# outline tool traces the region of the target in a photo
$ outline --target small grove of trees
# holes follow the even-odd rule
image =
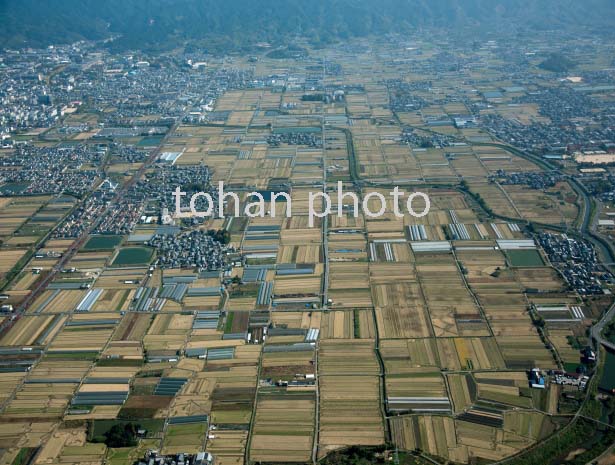
[[[465,179],[460,182],[459,187],[462,191],[466,193],[489,215],[493,216],[493,211],[479,193],[472,192],[469,187],[467,182]]]
[[[301,97],[302,102],[303,101],[313,101],[311,102],[320,101],[324,101],[325,99],[325,94],[319,94],[321,93],[317,94],[306,94]]]
[[[493,213],[491,209],[487,204],[485,200],[482,198],[480,194],[476,193],[471,193],[472,196],[482,209],[490,215],[494,214]]]
[[[598,455],[615,440],[615,431],[601,427],[590,421],[581,418],[577,420],[573,420],[573,424],[564,432],[556,433],[550,438],[543,442],[540,447],[535,448],[528,452],[523,454],[509,462],[512,465],[545,465],[558,463],[572,451],[579,448],[585,444],[591,443],[592,445],[583,452],[566,462],[575,465],[580,465],[586,463]]]
[[[383,464],[385,463],[383,454],[387,447],[368,447],[352,446],[345,449],[334,452],[322,460],[323,465],[366,465]]]
[[[97,443],[104,442],[109,448],[133,447],[137,445],[137,433],[140,428],[140,425],[135,423],[119,423],[114,425],[101,436],[95,436],[92,441]]]
[[[215,239],[217,241],[225,245],[229,244],[231,239],[231,235],[229,231],[225,230],[215,230],[212,229],[208,230],[208,235]]]
[[[545,327],[545,323],[544,319],[541,315],[534,311],[530,311],[530,316],[534,325],[538,328],[543,328]]]
[[[603,334],[606,339],[611,342],[615,342],[615,321],[612,321],[606,325],[603,331]]]
[[[566,72],[576,67],[576,63],[559,53],[552,54],[538,66],[545,70],[553,72],[560,73]]]

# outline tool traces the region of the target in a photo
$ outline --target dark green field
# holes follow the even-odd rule
[[[113,265],[143,265],[148,264],[151,260],[153,253],[153,249],[148,248],[144,247],[129,247],[121,249],[113,261]]]
[[[137,147],[141,148],[148,147],[154,147],[158,146],[161,142],[163,138],[163,136],[159,135],[157,136],[149,136],[144,138],[140,141],[137,143]]]
[[[120,244],[122,240],[122,236],[108,235],[97,235],[90,238],[83,248],[83,250],[89,251],[96,250],[113,250],[116,246]]]
[[[599,385],[600,389],[608,392],[612,392],[615,388],[615,354],[607,351],[603,374],[602,378]]]
[[[3,195],[17,195],[22,193],[29,185],[29,183],[9,183],[2,186],[2,191]]]
[[[541,267],[545,265],[543,260],[538,251],[533,249],[527,250],[510,250],[506,251],[506,255],[512,267]]]

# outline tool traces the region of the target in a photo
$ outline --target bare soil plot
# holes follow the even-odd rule
[[[308,462],[311,456],[314,430],[315,408],[315,400],[313,394],[288,395],[280,396],[261,394],[257,403],[250,449],[250,460],[277,462]]]
[[[332,450],[350,445],[375,445],[380,444],[384,441],[379,396],[379,384],[377,376],[321,376],[319,381],[321,393],[320,416],[319,455],[321,456]]]
[[[393,284],[376,284],[371,286],[376,312],[377,325],[381,338],[398,338],[429,337],[432,333],[426,307],[420,285],[416,282],[398,282]]]
[[[446,338],[438,339],[437,343],[441,366],[450,370],[459,370],[463,369],[474,370],[500,368],[505,368],[505,363],[494,338],[486,337],[482,338]]]
[[[322,320],[320,337],[324,339],[345,339],[358,338],[373,339],[375,336],[375,327],[372,312],[368,310],[350,310],[348,311],[334,311],[324,314]]]

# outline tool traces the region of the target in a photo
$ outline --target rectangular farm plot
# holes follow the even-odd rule
[[[74,290],[62,289],[48,289],[40,295],[28,309],[28,313],[60,313],[72,311],[86,295],[86,291],[78,289]]]
[[[584,310],[582,305],[571,299],[571,301],[566,303],[537,298],[532,300],[536,313],[551,327],[570,327],[583,321],[586,317],[585,313],[587,309]]]
[[[295,367],[299,372],[304,372],[313,374],[313,369],[309,366],[314,363],[315,353],[314,346],[308,343],[300,343],[296,344],[273,345],[269,347],[264,351],[262,359],[263,373],[277,373],[278,375],[285,373],[289,376],[294,376],[295,373],[286,373],[287,367]]]
[[[90,367],[90,362],[72,361],[68,367],[66,361],[43,360],[31,371],[29,376],[6,407],[4,411],[4,418],[29,418],[35,415],[40,418],[57,419],[61,418],[82,378]]]
[[[494,338],[486,337],[484,338],[446,338],[438,339],[437,343],[441,366],[450,370],[460,370],[465,369],[474,370],[500,368],[504,368],[505,364]]]
[[[553,268],[541,267],[539,268],[531,268],[515,269],[515,275],[519,282],[528,293],[530,290],[534,290],[546,292],[551,291],[563,291],[565,288],[565,284],[557,273]]]
[[[578,365],[580,360],[578,348],[573,347],[569,342],[575,338],[574,330],[567,328],[559,328],[549,327],[549,340],[553,345],[564,363],[565,366],[574,366]]]
[[[78,464],[90,463],[88,464],[102,463],[108,450],[105,444],[89,443],[84,443],[83,435],[85,431],[74,428],[67,431],[55,432],[52,439],[47,443],[43,453],[40,455],[47,461],[55,460],[55,463]]]
[[[499,343],[501,337],[507,337],[511,338],[516,337],[537,336],[537,331],[530,319],[526,307],[519,303],[518,305],[502,306],[492,306],[486,305],[486,313],[495,337],[497,338]],[[497,296],[502,299],[505,299],[507,295],[504,294]]]
[[[153,249],[144,247],[126,247],[119,250],[119,251],[113,260],[112,265],[117,266],[128,266],[135,265],[135,266],[147,264],[150,262],[153,254]]]
[[[4,249],[0,251],[0,279],[3,278],[6,273],[10,272],[13,268],[26,254],[28,252],[27,249]]]
[[[369,268],[369,278],[371,284],[389,284],[393,282],[416,282],[416,271],[413,265],[402,263],[370,263]]]
[[[521,267],[525,268],[527,267],[531,268],[536,267],[543,267],[545,264],[538,250],[534,249],[529,249],[525,250],[507,250],[506,255],[511,266],[514,267]]]
[[[341,375],[379,374],[379,366],[377,360],[373,341],[343,340],[335,339],[337,340],[322,340],[319,347],[318,361],[319,374],[324,375],[334,374]]]
[[[431,333],[430,323],[420,286],[417,282],[406,281],[389,284],[372,284],[371,288],[376,309],[376,317],[378,330],[381,338],[398,338],[429,337]]]
[[[455,424],[457,432],[458,442],[466,446],[468,451],[469,456],[473,456],[481,458],[489,462],[494,462],[515,454],[530,445],[532,441],[510,433],[508,433],[509,440],[505,443],[498,439],[502,434],[502,430],[491,426],[456,420]]]
[[[107,269],[101,273],[96,282],[96,287],[104,288],[108,290],[113,289],[124,289],[131,290],[137,288],[137,283],[144,278],[148,270],[148,267],[131,267],[126,269],[117,268],[113,269]]]
[[[412,261],[412,253],[404,238],[403,242],[397,239],[396,240],[378,239],[369,243],[369,249],[370,261],[375,262],[404,262],[408,263]]]
[[[11,331],[5,333],[0,340],[0,346],[44,346],[53,338],[62,327],[67,318],[67,316],[53,315],[48,316],[32,317],[23,316],[11,329]]]
[[[392,374],[415,373],[417,368],[426,367],[438,367],[438,355],[434,338],[424,338],[422,339],[385,339],[380,341],[380,353],[384,361],[385,369],[387,374]]]
[[[319,245],[281,245],[277,253],[277,263],[311,264],[319,262],[321,258],[321,249]]]
[[[523,393],[522,388],[527,388],[528,384],[528,377],[525,371],[516,372],[506,371],[508,372],[489,372],[475,373],[474,376],[476,383],[477,395],[478,399],[522,408],[535,408],[540,409],[541,405],[534,405],[531,394]]]
[[[553,359],[551,353],[547,350],[537,334],[532,335],[506,336],[497,337],[498,345],[500,348],[507,368],[528,370],[537,367],[544,369],[557,369],[557,365]]]
[[[122,242],[122,236],[104,235],[98,235],[94,236],[91,236],[82,249],[85,250],[91,251],[94,250],[112,250]]]
[[[213,436],[207,439],[207,450],[216,457],[217,463],[224,465],[242,465],[244,462],[244,452],[247,442],[248,431],[234,430],[217,430]]]
[[[497,214],[505,216],[509,216],[517,218],[519,215],[515,213],[515,208],[503,191],[496,185],[478,182],[472,182],[468,184],[471,192],[478,194],[484,199],[487,199],[488,206]]]
[[[320,377],[319,381],[320,389],[320,414],[319,455],[321,456],[332,450],[352,445],[376,445],[384,443],[384,432],[380,404],[379,380],[377,376],[342,376],[330,375]]]
[[[12,284],[10,288],[11,291],[20,291],[22,292],[31,290],[41,278],[43,276],[39,273],[36,273],[28,271],[22,271]]]
[[[252,431],[250,454],[250,460],[269,462],[306,462],[310,460],[314,437],[315,399],[313,394],[306,394],[277,396],[273,394],[259,394],[259,398],[256,408],[256,414]]]
[[[206,375],[199,374],[199,379],[203,380],[200,388],[207,390],[201,392],[210,392],[211,408],[211,421],[215,423],[237,424],[248,425],[251,420],[257,380],[256,365],[231,367],[226,371],[212,372]]]
[[[147,350],[176,351],[183,347],[187,337],[191,330],[192,326],[193,315],[162,314],[156,316],[152,324],[143,339],[144,346]]]
[[[328,249],[330,264],[346,261],[367,261],[368,257],[368,246],[361,229],[355,230],[355,228],[343,231],[357,231],[355,232],[347,232],[333,231],[329,232]]]
[[[431,319],[435,335],[439,337],[454,336],[485,336],[489,334],[487,325],[482,316],[480,311],[465,284],[458,269],[453,257],[449,255],[439,255],[437,256],[422,256],[417,262],[417,274]]]
[[[406,450],[420,449],[432,454],[447,458],[455,462],[466,463],[470,457],[477,457],[490,462],[500,460],[506,456],[513,455],[520,450],[532,444],[533,440],[511,432],[507,433],[508,439],[504,444],[500,438],[503,430],[494,427],[456,420],[444,417],[428,416],[418,416],[394,419],[391,424],[392,428],[393,442],[400,448]],[[510,423],[517,430],[522,430],[524,426],[517,426],[512,420]]]
[[[151,315],[134,313],[128,313],[123,317],[114,334],[112,340],[115,341],[141,341],[149,326],[152,317]]]
[[[413,416],[404,418],[396,418],[391,421],[392,437],[394,444],[402,450],[414,450],[419,449],[433,455],[447,458],[455,462],[466,463],[468,456],[467,448],[458,442],[454,419],[441,416]]]
[[[329,269],[329,288],[328,293],[329,297],[334,302],[330,305],[333,309],[342,308],[352,308],[371,307],[372,303],[371,297],[369,289],[368,268],[367,263],[331,262]]]
[[[129,298],[130,291],[122,289],[104,289],[99,295],[95,302],[90,309],[91,312],[110,311],[117,311],[126,310],[130,303]]]
[[[46,203],[49,201],[50,197],[38,196],[32,197],[18,197],[1,199],[0,208],[0,236],[11,236],[32,216]]]
[[[447,374],[447,383],[450,394],[452,408],[454,413],[459,413],[471,406],[476,399],[477,395],[477,386],[471,374]]]
[[[4,405],[11,397],[15,391],[21,384],[23,380],[27,373],[24,371],[19,372],[4,372],[0,373],[0,402]]]
[[[321,290],[321,275],[311,276],[277,276],[274,285],[274,295],[276,298],[291,297],[299,295],[319,295]]]
[[[511,185],[502,186],[514,204],[517,210],[522,213],[523,217],[529,220],[553,224],[558,224],[563,223],[572,224],[578,214],[578,207],[574,202],[577,196],[567,183],[558,183],[557,185],[545,191],[533,189],[527,186]]]
[[[55,352],[99,352],[106,344],[110,338],[119,320],[119,314],[110,314],[98,313],[96,314],[75,314],[66,324],[62,330],[53,341],[49,350]]]
[[[513,411],[504,413],[504,429],[512,432],[517,435],[534,441],[539,440],[553,433],[554,429],[554,425],[545,414],[538,412],[516,412]]]
[[[168,426],[165,432],[162,447],[162,454],[169,454],[180,453],[182,452],[195,454],[202,450],[202,446],[205,440],[205,435],[207,431],[207,422],[198,422],[187,424],[172,424]]]
[[[451,406],[444,379],[440,372],[429,369],[423,369],[419,368],[407,373],[386,376],[387,408],[388,412],[408,412],[447,413],[451,413]]]
[[[101,270],[107,265],[110,258],[112,257],[113,251],[110,250],[106,251],[80,251],[73,257],[67,265],[68,267],[75,268],[82,270]]]
[[[320,335],[322,339],[349,339],[353,338],[358,339],[371,339],[375,338],[376,333],[372,310],[348,310],[346,311],[333,311],[323,314],[320,327],[321,331]]]

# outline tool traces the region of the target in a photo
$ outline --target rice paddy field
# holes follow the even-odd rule
[[[544,439],[567,419],[560,416],[567,390],[548,381],[544,390],[530,388],[529,369],[576,369],[588,327],[610,298],[584,299],[572,290],[535,241],[527,222],[573,226],[580,212],[574,188],[566,181],[544,190],[493,182],[496,172],[540,173],[541,167],[500,147],[480,128],[457,129],[452,119],[469,111],[464,102],[480,103],[479,83],[443,73],[454,82],[424,86],[424,61],[435,57],[441,45],[431,44],[415,55],[379,43],[387,53],[371,47],[327,48],[327,66],[340,65],[340,70],[327,74],[331,88],[345,89],[344,98],[333,102],[304,100],[304,91],[322,72],[322,59],[275,60],[263,54],[254,63],[241,56],[209,63],[213,71],[236,67],[286,83],[238,88],[233,84],[217,98],[206,125],[177,123],[169,137],[132,137],[131,145],[181,153],[175,168],[209,167],[214,184],[221,180],[240,193],[240,208],[246,205],[251,191],[287,191],[292,199],[292,217],[283,215],[287,203],[267,201],[264,218],[209,219],[201,224],[177,223],[181,231],[224,230],[230,234],[229,266],[221,270],[156,267],[157,251],[144,245],[143,237],[172,229],[146,220],[122,235],[86,234],[82,237],[45,237],[81,199],[44,196],[0,197],[0,278],[7,277],[2,300],[15,306],[32,296],[22,313],[2,315],[0,334],[0,463],[12,464],[22,448],[40,448],[37,463],[133,464],[150,448],[166,453],[209,451],[220,465],[311,463],[352,446],[393,446],[401,452],[421,451],[438,462],[483,464],[503,460]],[[157,426],[132,448],[110,448],[92,441],[87,429],[129,421]],[[431,210],[425,216],[395,215],[390,192],[394,186],[429,193]],[[362,202],[368,190],[384,195],[387,213],[379,218],[352,212],[352,200],[336,198],[337,181]],[[388,86],[401,75],[421,100],[421,111],[392,111]],[[331,212],[309,222],[309,193],[324,190],[332,195]],[[523,121],[539,117],[537,109],[526,104],[488,109]],[[121,162],[108,166],[111,175],[128,182],[141,164]],[[457,85],[464,90],[464,99],[443,103]],[[157,216],[159,199],[148,199],[143,209]],[[410,128],[428,143],[407,142]],[[380,202],[373,195],[365,204],[376,212]],[[117,393],[110,405],[105,404],[105,392]],[[156,163],[147,167],[148,175],[161,167]],[[578,306],[584,318],[573,318]]]
[[[508,259],[512,267],[530,267],[530,268],[534,267],[539,268],[544,266],[544,262],[540,254],[537,250],[511,250],[506,253]]]
[[[166,454],[180,453],[182,452],[195,454],[201,449],[207,430],[207,423],[193,423],[195,424],[175,425],[168,426],[165,432],[161,453]]]
[[[49,202],[50,196],[25,196],[23,197],[9,197],[0,199],[0,237],[10,237],[19,230],[24,223],[40,209]]]
[[[313,394],[306,394],[300,393],[279,396],[264,393],[259,396],[256,406],[256,413],[253,426],[253,432],[250,443],[250,456],[252,460],[272,462],[285,462],[289,460],[299,462],[305,462],[310,460],[312,450],[315,409],[315,399]]]
[[[504,456],[513,455],[548,434],[551,430],[543,415],[527,413],[508,416],[507,427],[510,427],[505,437],[499,436],[497,428],[466,421],[461,421],[439,416],[418,416],[396,419],[392,421],[393,436],[396,442],[401,445],[407,450],[420,449],[432,454],[457,462],[465,462],[471,457],[482,457],[486,460],[493,461],[501,460]]]
[[[5,334],[0,340],[0,346],[46,346],[62,328],[68,316],[56,315],[50,315],[48,316],[39,316],[25,317],[21,319],[13,326],[12,331]]]
[[[520,212],[523,218],[534,221],[553,224],[573,224],[578,215],[579,211],[576,201],[576,195],[574,191],[567,182],[557,184],[546,192],[538,193],[534,190],[526,187],[516,186],[507,186],[503,187],[514,206],[516,210]]]
[[[112,250],[122,242],[122,236],[104,235],[106,236],[92,236],[84,246],[84,250]]]
[[[320,452],[325,453],[330,450],[354,444],[365,445],[373,445],[382,443],[384,436],[384,432],[380,406],[378,401],[379,385],[377,376],[350,376],[322,375],[319,381],[321,395],[320,416],[319,421],[320,429],[319,440]]]
[[[127,247],[119,250],[112,263],[115,266],[136,266],[150,263],[153,253],[152,249],[141,247]]]

